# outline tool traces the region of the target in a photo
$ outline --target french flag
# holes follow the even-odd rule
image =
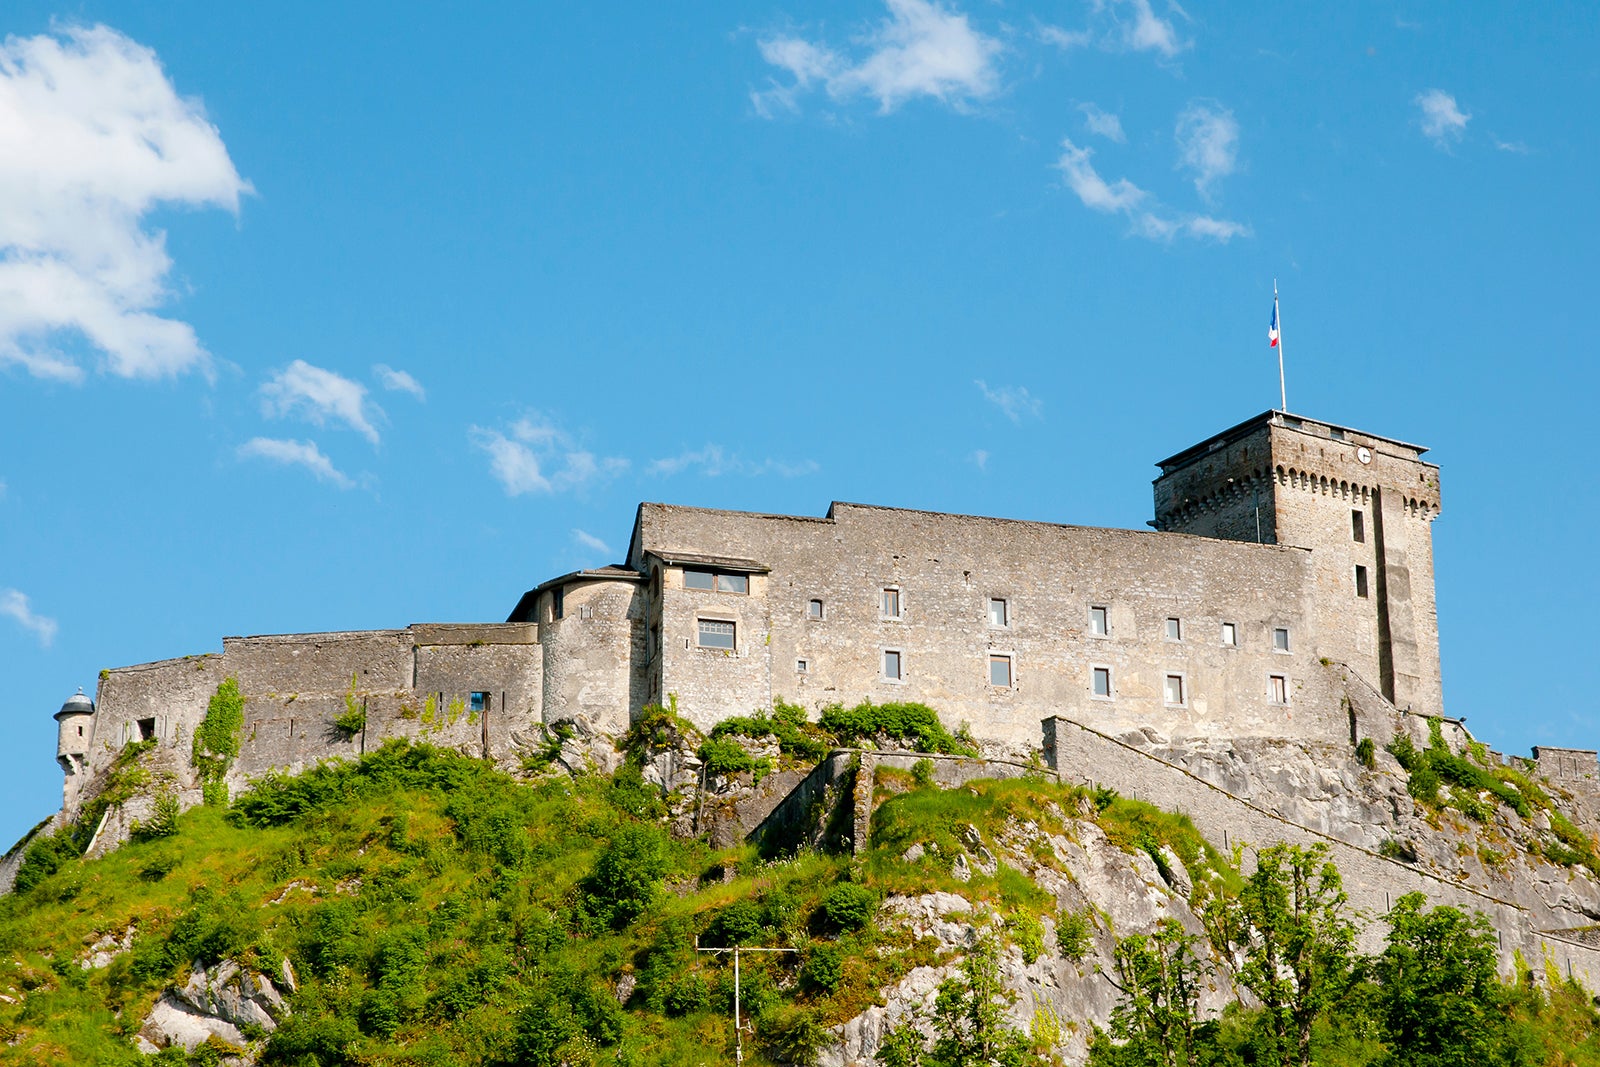
[[[1277,347],[1279,343],[1279,330],[1278,299],[1275,292],[1274,301],[1268,332],[1269,342],[1269,347]]]

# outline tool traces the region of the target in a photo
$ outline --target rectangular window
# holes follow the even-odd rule
[[[1354,569],[1355,590],[1357,598],[1368,598],[1369,594],[1368,587],[1368,569],[1362,565],[1356,565]]]
[[[1166,619],[1165,626],[1166,639],[1173,641],[1180,641],[1182,638],[1182,628],[1181,619],[1176,617],[1170,617]]]
[[[1012,656],[995,654],[989,657],[989,681],[992,686],[1009,688],[1013,683]]]
[[[489,706],[489,693],[484,691],[475,691],[470,693],[469,700],[469,710],[476,712],[481,712],[487,710]]]
[[[805,659],[798,659],[796,662],[796,669],[797,673],[808,673],[809,667],[808,661]]]
[[[901,680],[903,676],[902,653],[897,650],[884,650],[882,654],[882,675],[885,679],[894,680]]]
[[[1355,543],[1365,543],[1364,516],[1364,512],[1358,509],[1353,509],[1351,514],[1352,528],[1352,538]]]
[[[1287,681],[1287,677],[1283,675],[1269,675],[1270,697],[1273,704],[1284,705],[1289,704],[1289,693]]]
[[[749,575],[742,573],[730,573],[686,568],[683,572],[685,589],[707,590],[747,595],[749,591]]]
[[[1274,628],[1273,633],[1273,647],[1275,651],[1286,652],[1290,651],[1289,632],[1288,628]]]
[[[883,618],[897,619],[901,617],[901,598],[899,589],[890,587],[882,589],[880,604],[880,613]]]
[[[137,719],[137,726],[141,741],[147,741],[154,740],[156,736],[156,720],[153,718]]]
[[[699,647],[732,650],[736,647],[736,627],[735,622],[705,619],[699,619],[698,624],[698,635],[697,642]]]
[[[564,587],[558,587],[553,591],[552,598],[552,621],[564,619]]]
[[[1238,647],[1237,626],[1231,622],[1224,622],[1221,626],[1221,641],[1223,645],[1231,647]]]
[[[1092,634],[1099,636],[1109,636],[1109,611],[1107,607],[1101,606],[1091,606],[1090,611],[1090,630]]]
[[[1338,441],[1344,441],[1346,438],[1345,431],[1338,428],[1330,428],[1329,433],[1331,440]]]
[[[1001,628],[1009,627],[1009,619],[1008,600],[1001,598],[990,598],[988,604],[989,626]]]
[[[1112,697],[1112,682],[1110,669],[1105,667],[1094,667],[1092,673],[1093,695],[1097,697],[1108,698]]]
[[[820,599],[812,599],[808,601],[807,610],[807,618],[819,620],[824,619],[824,602]]]
[[[1185,705],[1184,678],[1181,674],[1167,674],[1165,678],[1164,694],[1166,704],[1177,706]]]

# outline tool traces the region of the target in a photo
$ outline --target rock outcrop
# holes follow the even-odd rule
[[[237,1064],[254,1064],[262,1039],[292,1013],[282,991],[294,992],[296,985],[292,968],[285,960],[278,976],[284,991],[268,975],[241,967],[235,960],[224,960],[210,968],[196,964],[186,985],[166,991],[144,1020],[135,1042],[140,1051],[149,1054],[177,1046],[188,1052],[208,1043],[221,1044]]]

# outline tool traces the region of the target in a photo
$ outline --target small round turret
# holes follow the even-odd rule
[[[54,717],[58,723],[58,746],[57,759],[68,776],[80,771],[86,763],[91,735],[92,717],[95,711],[95,704],[80,688],[76,694],[68,698]]]

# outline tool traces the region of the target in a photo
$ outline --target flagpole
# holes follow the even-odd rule
[[[1287,414],[1286,389],[1284,371],[1281,313],[1279,309],[1278,289],[1274,278],[1274,311],[1278,332],[1277,350],[1280,374],[1280,393],[1281,411]]]

